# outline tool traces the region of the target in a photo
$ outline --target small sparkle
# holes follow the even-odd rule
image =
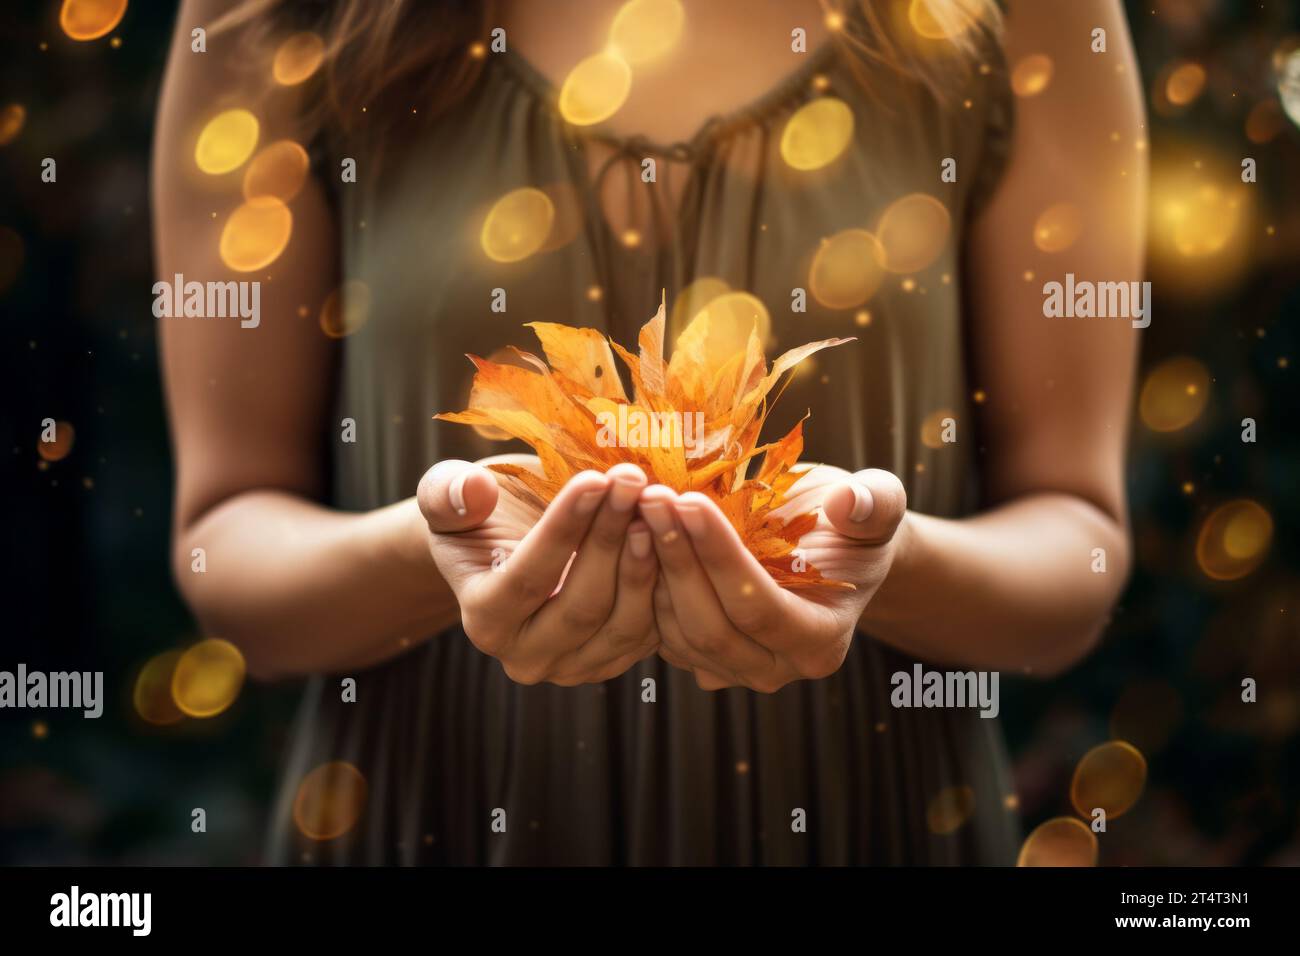
[[[973,401],[977,404],[983,404],[986,400],[986,392],[982,389],[978,389],[973,392],[972,397]]]
[[[744,775],[749,772],[750,766],[748,762],[743,760],[741,760],[736,763],[735,769],[737,774]]]
[[[35,739],[44,739],[48,737],[49,731],[48,725],[43,721],[36,721],[32,726],[32,734]]]
[[[587,299],[592,302],[598,302],[602,300],[603,296],[603,289],[598,285],[592,285],[587,289],[586,294]]]
[[[872,314],[867,310],[859,310],[855,316],[855,322],[858,326],[865,327],[870,325],[872,321]]]
[[[679,537],[679,533],[674,529],[664,534],[661,540],[666,544],[670,544],[676,541]]]

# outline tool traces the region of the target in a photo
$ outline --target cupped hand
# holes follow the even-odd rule
[[[458,600],[466,633],[477,648],[500,660],[507,675],[516,682],[570,685],[612,679],[658,648],[652,600],[657,567],[649,530],[636,516],[636,505],[647,479],[636,465],[618,464],[604,474],[589,470],[573,477],[543,512],[502,487],[484,465],[504,461],[537,469],[536,457],[512,454],[471,463],[454,459],[440,462],[423,475],[416,498],[429,527],[432,556]]]
[[[839,468],[819,466],[806,470],[777,515],[787,518],[817,510],[819,522],[799,543],[798,554],[827,578],[853,583],[855,590],[828,587],[794,591],[781,588],[748,551],[722,511],[705,495],[693,492],[679,495],[659,484],[643,491],[639,511],[653,532],[660,573],[654,600],[662,657],[672,665],[692,671],[703,690],[740,686],[771,693],[793,680],[826,677],[842,665],[861,615],[890,569],[895,549],[895,534],[906,511],[906,492],[892,473],[873,469],[850,474]]]

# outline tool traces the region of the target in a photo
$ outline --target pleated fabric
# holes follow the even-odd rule
[[[666,292],[669,305],[694,281],[708,277],[760,298],[772,318],[770,353],[838,334],[857,341],[820,353],[789,383],[764,434],[779,437],[809,410],[804,458],[849,468],[882,467],[901,476],[913,510],[943,516],[965,515],[979,504],[978,458],[967,366],[962,251],[967,225],[996,185],[1008,152],[1012,111],[1005,66],[995,49],[969,87],[942,101],[921,85],[830,43],[751,107],[711,121],[686,143],[663,144],[570,127],[557,114],[555,89],[518,54],[493,55],[472,95],[435,122],[395,141],[356,140],[332,147],[327,169],[337,170],[339,154],[358,158],[359,182],[336,190],[345,278],[369,287],[369,320],[340,344],[337,415],[356,419],[358,440],[334,451],[334,504],[346,510],[371,510],[408,497],[434,461],[527,450],[430,417],[465,407],[473,371],[465,353],[490,356],[509,345],[537,351],[526,322],[542,320],[598,328],[630,347]],[[283,864],[1004,864],[1014,862],[1019,833],[999,725],[971,710],[893,708],[890,676],[915,662],[859,633],[840,672],[765,695],[739,689],[710,693],[654,657],[608,683],[574,688],[516,685],[453,628],[362,674],[322,675],[308,682],[273,813],[267,858]],[[937,259],[910,278],[890,275],[863,308],[828,309],[809,286],[809,266],[820,244],[846,229],[872,229],[891,202],[916,192],[935,197],[950,215],[950,235]],[[294,825],[294,797],[306,773],[330,760],[351,762],[368,783],[363,815],[346,834],[325,842],[307,839]],[[557,212],[546,244],[522,262],[493,262],[482,250],[478,231],[495,200],[525,186],[546,191]],[[824,169],[798,172],[781,159],[780,136],[793,112],[817,96],[838,96],[855,114],[850,148]],[[922,440],[923,424],[938,413],[957,419],[961,440],[935,449]],[[342,702],[341,678],[357,678],[357,702]],[[938,172],[944,159],[956,159],[957,182],[943,183]],[[656,182],[641,180],[646,157],[656,159]],[[807,311],[791,310],[795,289],[807,291]],[[492,311],[494,290],[504,290],[506,311]]]

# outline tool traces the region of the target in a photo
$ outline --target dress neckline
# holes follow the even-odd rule
[[[606,143],[621,151],[642,151],[684,161],[692,161],[719,139],[738,128],[759,123],[800,95],[814,95],[811,80],[818,72],[828,67],[838,52],[836,37],[830,36],[808,55],[806,62],[785,76],[755,98],[737,108],[708,117],[690,138],[672,143],[660,143],[638,134],[615,133],[606,122],[583,127],[575,126],[564,121],[558,110],[559,91],[554,83],[527,58],[509,46],[496,56],[534,97],[545,105],[555,118],[574,134]]]

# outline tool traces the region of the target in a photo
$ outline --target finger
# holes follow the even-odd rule
[[[659,642],[655,629],[653,598],[657,569],[649,529],[639,519],[627,529],[623,548],[617,562],[617,594],[612,609],[591,638],[555,664],[556,683],[565,683],[566,679],[595,680],[616,662],[625,660],[627,667],[648,655]],[[567,590],[571,584],[567,580],[563,590]]]
[[[782,505],[772,511],[773,515],[787,521],[797,516],[811,512],[820,507],[827,491],[850,478],[850,473],[841,468],[827,465],[795,466],[801,475],[787,492]]]
[[[608,469],[609,490],[577,550],[577,556],[566,576],[558,594],[540,610],[534,623],[534,631],[545,643],[577,646],[600,630],[615,604],[616,586],[623,554],[626,550],[628,526],[634,516],[637,500],[646,484],[644,473],[635,464],[623,463]],[[647,551],[639,565],[652,564]],[[643,531],[644,543],[649,546],[648,531]]]
[[[878,469],[867,469],[854,474],[847,480],[827,492],[822,507],[824,513],[837,532],[867,544],[880,545],[888,542],[893,536],[906,511],[907,501],[905,490],[900,480],[892,473]]]
[[[764,673],[774,665],[772,653],[738,631],[727,617],[710,582],[674,512],[675,494],[664,485],[648,487],[642,496],[639,510],[654,534],[655,547],[662,573],[667,583],[676,620],[686,643],[707,661],[710,669],[738,675]]]
[[[570,479],[498,571],[479,575],[473,582],[469,608],[462,601],[462,613],[476,617],[474,624],[482,632],[485,628],[498,638],[505,636],[511,641],[518,640],[524,631],[524,623],[554,592],[606,493],[609,482],[603,474],[587,470]]]
[[[689,536],[698,561],[729,620],[742,633],[768,647],[771,633],[781,630],[788,617],[789,594],[781,588],[748,550],[730,522],[713,501],[699,492],[689,492],[678,497],[674,503],[676,514]]]
[[[687,645],[674,616],[666,585],[661,576],[654,595],[656,626],[660,639],[659,656],[672,666],[691,674],[699,686],[702,675],[713,688],[739,685],[739,678],[734,675],[724,676],[710,669],[704,658]]]
[[[417,503],[432,533],[455,533],[473,528],[487,519],[496,507],[498,499],[498,485],[492,474],[484,468],[467,461],[450,459],[437,463],[423,475],[417,489]]]

